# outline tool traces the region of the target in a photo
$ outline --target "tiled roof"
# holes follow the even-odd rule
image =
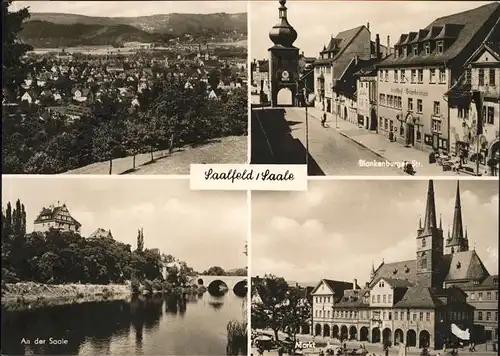
[[[486,278],[489,274],[476,252],[475,250],[469,251],[459,252],[454,255],[451,261],[446,279],[447,281],[464,280],[482,280]]]
[[[434,308],[443,304],[434,294],[431,288],[416,286],[408,288],[403,298],[398,302],[395,305],[396,308]]]
[[[384,263],[375,271],[375,275],[373,279],[370,283],[371,288],[380,278],[384,278],[403,280],[407,280],[409,283],[414,284],[416,279],[416,260],[410,260],[406,261],[402,261],[390,263]]]
[[[41,223],[45,222],[54,221],[65,223],[69,222],[68,221],[60,219],[58,219],[59,213],[64,207],[65,209],[65,205],[62,206],[61,206],[46,208],[44,207],[38,216],[35,220],[35,224],[37,223]],[[73,223],[78,226],[81,226],[81,224],[71,216],[69,217],[71,218]]]
[[[346,282],[342,281],[338,281],[327,279],[322,279],[310,294],[314,294],[319,286],[324,282],[334,293],[338,295],[342,295],[343,294],[345,290],[352,289],[353,287],[353,283]]]
[[[404,65],[430,64],[441,63],[452,60],[462,53],[469,44],[474,41],[481,41],[484,39],[478,38],[485,26],[489,26],[493,25],[492,21],[496,21],[500,15],[500,3],[494,2],[474,9],[439,18],[434,21],[424,29],[429,31],[428,35],[423,41],[431,39],[435,39],[454,38],[454,42],[441,54],[433,53],[429,55],[422,55],[390,58],[380,64],[381,67],[387,66]],[[411,32],[409,37],[403,39],[403,35],[396,45],[405,45],[410,43],[418,33],[416,32]]]
[[[369,289],[354,289],[344,291],[343,297],[336,303],[335,302],[335,307],[347,307],[345,308],[354,307],[360,307],[364,306],[368,307],[370,303],[364,303],[364,297],[365,293],[369,292]]]
[[[387,282],[389,285],[395,288],[405,287],[409,287],[413,284],[406,280],[389,278],[380,278]]]
[[[97,229],[97,230],[90,235],[89,234],[89,238],[113,238],[112,233],[111,235],[111,230],[107,230],[100,228]]]

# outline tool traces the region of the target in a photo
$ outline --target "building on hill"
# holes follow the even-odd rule
[[[63,231],[69,232],[80,233],[81,224],[75,219],[71,215],[66,205],[65,204],[56,206],[52,205],[47,208],[43,207],[41,211],[37,217],[34,222],[34,232],[46,232],[52,229],[57,229]]]
[[[113,237],[110,228],[109,230],[101,229],[103,228],[99,228],[95,231],[90,235],[89,234],[89,238],[108,238],[113,239]]]
[[[376,268],[372,265],[369,281],[363,289],[355,283],[341,286],[323,279],[313,293],[313,335],[394,345],[404,342],[409,347],[427,347],[441,349],[446,342],[457,343],[457,338],[451,332],[451,325],[455,324],[463,330],[467,329],[471,330],[471,339],[476,343],[495,340],[498,336],[498,276],[490,276],[476,251],[470,250],[467,234],[463,227],[462,212],[459,184],[457,183],[453,222],[451,230],[444,237],[441,219],[437,220],[433,182],[429,181],[424,221],[420,220],[416,238],[417,246],[415,259],[390,263],[383,262]]]
[[[500,3],[494,2],[475,9],[439,18],[424,28],[402,34],[394,47],[394,54],[377,65],[379,98],[378,99],[379,133],[388,136],[391,132],[395,137],[397,142],[425,151],[440,150],[450,152],[450,137],[449,106],[446,96],[450,88],[455,84],[462,74],[467,61],[481,45],[490,32],[500,16]]]

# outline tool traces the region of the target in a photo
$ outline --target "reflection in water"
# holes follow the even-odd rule
[[[242,318],[242,299],[231,293],[216,297],[206,293],[202,295],[177,295],[148,297],[137,297],[128,302],[124,301],[110,301],[60,306],[20,312],[2,312],[2,353],[13,355],[35,354],[66,355],[142,355],[224,355],[226,346],[226,327],[229,320]],[[66,345],[49,345],[49,338],[69,340]],[[35,342],[36,338],[46,341],[44,345]],[[21,343],[22,338],[30,341],[30,345]]]

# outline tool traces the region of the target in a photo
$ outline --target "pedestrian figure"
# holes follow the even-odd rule
[[[324,112],[323,115],[321,122],[321,124],[324,128],[326,123],[327,117],[326,112]]]
[[[388,356],[389,354],[389,348],[387,345],[385,348],[385,356]]]

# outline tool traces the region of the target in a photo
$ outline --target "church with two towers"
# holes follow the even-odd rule
[[[372,265],[369,281],[362,289],[355,280],[353,284],[324,279],[320,282],[311,293],[313,304],[313,322],[311,331],[314,335],[392,345],[404,344],[409,347],[425,347],[441,349],[445,343],[458,343],[456,336],[451,332],[452,324],[463,330],[469,330],[472,340],[478,342],[495,339],[498,335],[498,276],[491,276],[474,249],[470,250],[467,229],[463,227],[460,187],[457,181],[453,221],[451,229],[444,235],[441,218],[436,214],[434,184],[431,179],[428,184],[426,205],[424,217],[420,220],[416,236],[416,259],[387,263],[382,262],[378,267]]]

